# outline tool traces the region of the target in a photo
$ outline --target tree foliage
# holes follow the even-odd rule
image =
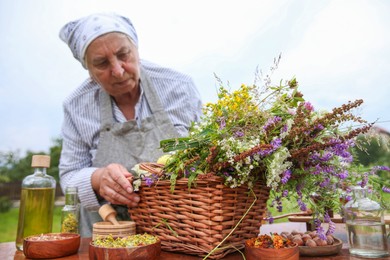
[[[52,176],[59,182],[59,170],[58,168],[60,155],[62,147],[62,141],[59,137],[53,140],[53,145],[49,149],[49,153],[41,151],[27,151],[25,155],[21,156],[19,151],[0,152],[0,183],[5,182],[22,180],[25,177],[33,173],[31,166],[32,156],[38,154],[46,155],[50,155],[51,159],[51,163],[50,167],[47,172],[48,174]]]
[[[374,133],[369,133],[371,134],[362,135],[358,137],[357,141],[359,144],[355,150],[355,157],[358,162],[364,166],[368,167],[372,166],[381,165],[385,165],[390,166],[390,135],[386,134]]]

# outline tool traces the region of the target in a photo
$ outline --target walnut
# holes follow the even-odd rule
[[[319,246],[326,246],[327,245],[327,241],[325,240],[323,240],[319,238],[315,240],[314,240],[318,247]]]
[[[308,239],[312,239],[312,238],[309,234],[306,234],[302,235],[302,239],[305,243]]]
[[[303,240],[298,236],[297,235],[293,237],[292,242],[298,245],[299,246],[303,246],[304,244]]]
[[[331,235],[327,235],[327,239],[326,240],[328,245],[332,245],[334,242],[334,237]]]
[[[308,239],[305,244],[307,246],[312,247],[316,247],[317,246],[316,242],[312,239]]]

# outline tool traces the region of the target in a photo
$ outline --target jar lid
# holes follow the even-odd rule
[[[32,159],[31,167],[36,168],[36,167],[49,168],[50,166],[50,156],[46,155],[34,155],[33,154]]]
[[[68,186],[67,188],[66,186],[65,192],[71,194],[76,193],[78,192],[78,188],[74,186]]]

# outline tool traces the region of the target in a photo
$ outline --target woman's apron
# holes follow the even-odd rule
[[[114,120],[110,96],[104,91],[100,89],[100,97],[101,125],[100,136],[98,145],[96,155],[92,163],[92,167],[104,167],[111,163],[118,163],[124,165],[129,171],[136,163],[155,161],[163,154],[159,148],[160,140],[177,137],[178,134],[164,109],[160,100],[149,78],[141,67],[141,82],[145,96],[148,102],[152,115],[142,120],[139,128],[135,120],[119,123]],[[92,225],[96,222],[103,221],[97,211],[89,211],[82,207],[80,209],[80,233],[82,237],[92,237]],[[127,206],[123,206],[113,205],[117,211],[119,220],[128,218]]]

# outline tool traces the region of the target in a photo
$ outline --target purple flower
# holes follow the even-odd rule
[[[219,129],[221,130],[225,128],[226,124],[225,120],[222,116],[222,118],[220,118],[219,123],[220,121],[220,125]]]
[[[281,180],[282,184],[286,184],[290,178],[291,176],[291,170],[287,169],[287,170],[283,172],[283,176]]]
[[[368,173],[364,173],[362,181],[358,182],[359,185],[363,188],[367,185],[368,181]]]
[[[307,209],[307,207],[305,203],[299,198],[297,201],[298,203],[298,205],[301,211],[306,211]]]
[[[311,111],[315,110],[314,109],[313,105],[309,102],[305,101],[307,102],[304,102],[304,106],[306,110]]]
[[[243,137],[244,135],[245,134],[241,131],[236,131],[234,134],[235,137]]]
[[[390,193],[390,188],[385,186],[383,186],[382,189],[382,191],[386,193]]]
[[[287,197],[289,192],[287,191],[289,190],[284,190],[282,194],[282,197]]]
[[[340,179],[344,179],[348,177],[348,175],[349,175],[347,170],[345,170],[343,171],[339,173],[338,172],[338,176]]]
[[[278,212],[282,212],[283,208],[282,204],[281,197],[277,196],[275,200],[276,200],[277,205],[276,209],[277,207]]]
[[[316,127],[317,130],[323,130],[324,128],[325,127],[321,124],[318,124]]]
[[[329,161],[333,156],[333,153],[329,152],[326,152],[323,156],[319,158],[320,161],[325,162]]]
[[[336,226],[335,224],[331,219],[328,213],[328,211],[326,211],[324,215],[324,222],[329,224],[328,229],[326,233],[326,235],[329,235],[334,233]]]
[[[341,142],[340,140],[335,139],[331,141],[333,145],[331,148],[331,151],[336,155],[344,159],[345,162],[352,162],[353,160],[353,158],[350,152],[349,151],[350,147],[352,147],[354,146],[354,142],[350,140],[349,140],[345,142]]]
[[[256,153],[263,157],[267,156],[268,155],[269,155],[274,152],[273,146],[272,148],[268,149],[261,150]]]
[[[314,168],[315,170],[311,172],[312,174],[317,175],[321,173],[322,172],[322,168],[321,165],[317,164],[317,166],[316,164]]]
[[[146,185],[149,187],[152,185],[153,185],[154,181],[151,177],[146,177],[145,180]]]
[[[328,211],[326,211],[324,215],[324,222],[326,223],[330,223],[328,222],[332,220],[331,219],[328,213]]]
[[[329,220],[329,224],[328,229],[326,233],[326,235],[330,235],[334,233],[336,228],[336,226],[334,222],[330,221]]]
[[[319,219],[315,219],[314,221],[315,227],[316,225],[316,230],[319,238],[323,240],[326,240],[326,237],[325,232],[322,226],[321,225],[321,221]]]
[[[372,169],[375,171],[381,170],[388,171],[390,172],[390,167],[384,166],[374,166]]]
[[[321,185],[319,186],[323,188],[328,186],[330,182],[330,179],[329,178],[325,178],[319,185]]]
[[[274,150],[275,150],[280,147],[282,143],[281,140],[282,139],[277,138],[271,141],[271,145],[272,145]]]
[[[301,198],[302,198],[302,184],[298,184],[296,187],[296,191],[298,196]]]
[[[267,220],[269,224],[273,224],[274,222],[274,218],[271,216],[267,218]]]
[[[263,128],[266,132],[271,126],[275,125],[282,120],[282,118],[278,116],[274,116],[273,118],[269,118],[265,125],[264,124]]]

